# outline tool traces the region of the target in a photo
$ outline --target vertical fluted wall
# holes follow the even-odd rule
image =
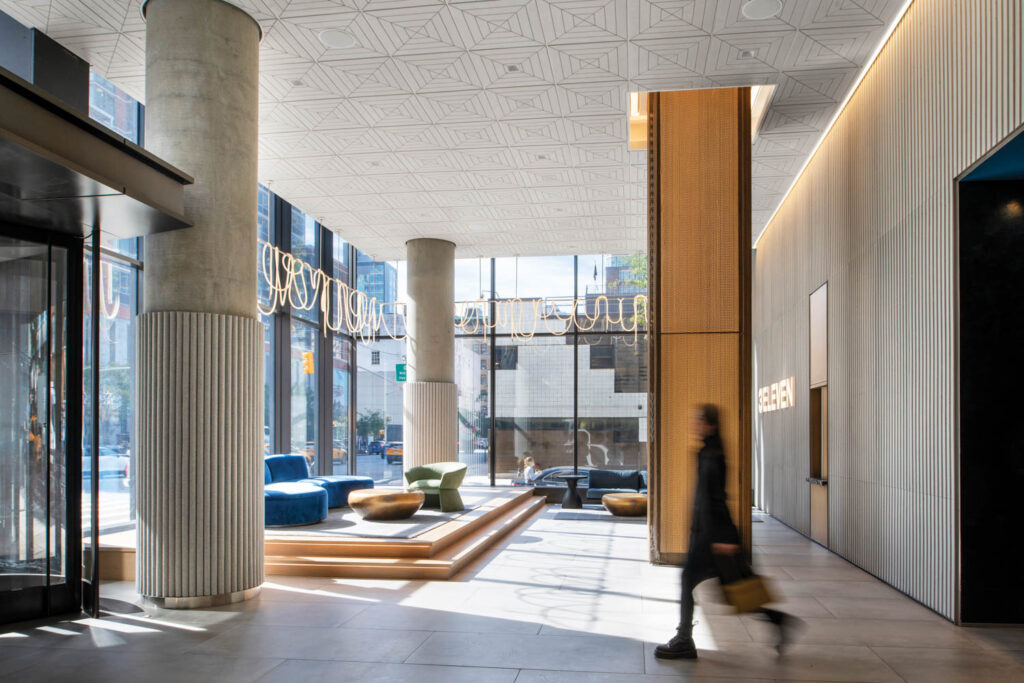
[[[177,312],[156,312],[138,316],[138,420],[150,428],[139,431],[137,484],[139,507],[138,550],[137,587],[142,595],[155,598],[211,596],[235,593],[260,585],[263,580],[263,496],[262,477],[263,365],[262,361],[263,325],[257,320],[238,316]]]
[[[758,244],[754,272],[754,387],[794,375],[798,397],[795,408],[755,416],[754,473],[757,504],[800,531],[809,532],[808,451],[808,297],[826,280],[829,294],[829,540],[831,549],[949,618],[956,618],[958,593],[956,283],[955,178],[1024,122],[1024,11],[1020,0],[918,0],[913,3]]]
[[[457,414],[457,388],[454,383],[440,382],[406,382],[404,390],[403,404],[404,442],[404,455],[403,464],[405,468],[437,462],[457,460],[458,447]]]

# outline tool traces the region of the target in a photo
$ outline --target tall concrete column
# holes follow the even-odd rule
[[[255,594],[263,580],[263,497],[262,493],[263,331],[256,308],[258,63],[260,27],[248,14],[222,0],[150,0],[143,5],[147,21],[146,70],[146,148],[195,176],[196,184],[186,189],[185,212],[194,227],[145,238],[145,308],[138,321],[138,591],[167,607],[194,607],[240,600]]]
[[[457,394],[454,378],[454,244],[445,240],[431,239],[415,239],[407,242],[407,381],[405,387],[403,412],[404,428],[404,467],[456,460],[458,447]]]

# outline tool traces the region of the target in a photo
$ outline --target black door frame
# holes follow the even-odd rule
[[[94,604],[98,603],[97,586],[84,587],[82,580],[82,528],[81,511],[82,489],[83,372],[83,354],[66,353],[65,492],[65,520],[64,551],[67,569],[64,583],[51,584],[48,571],[45,585],[0,593],[0,623],[4,623],[77,611],[82,608],[84,592],[93,592]],[[84,297],[84,240],[77,237],[4,221],[0,223],[0,236],[47,246],[49,255],[47,281],[51,282],[52,248],[57,247],[66,249],[67,285],[67,349],[83,349]],[[48,344],[53,344],[52,330],[48,329]],[[92,472],[98,475],[98,464],[93,462]],[[93,505],[92,513],[95,518],[99,512]]]

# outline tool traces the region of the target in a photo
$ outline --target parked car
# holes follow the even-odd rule
[[[512,486],[538,486],[546,488],[556,488],[560,487],[565,488],[567,485],[564,479],[559,479],[559,475],[573,474],[573,466],[557,466],[542,470],[536,477],[529,481],[520,476],[512,480]],[[578,488],[587,488],[589,481],[589,472],[595,468],[583,467],[579,467],[577,473],[586,477],[578,482]]]
[[[402,442],[389,442],[385,449],[385,456],[388,464],[394,464],[396,463],[401,464],[404,452]]]
[[[130,459],[127,455],[117,452],[113,447],[101,446],[99,450],[99,477],[127,477]],[[84,477],[91,476],[92,466],[91,451],[87,446],[83,452],[82,471]]]
[[[386,445],[384,441],[376,440],[370,442],[367,448],[367,453],[374,455],[380,455],[384,458],[385,452],[385,447]]]
[[[344,461],[347,455],[347,450],[341,441],[335,441],[332,450],[332,464],[339,465]]]

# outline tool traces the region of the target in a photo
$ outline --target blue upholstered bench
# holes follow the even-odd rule
[[[326,492],[328,509],[347,505],[348,494],[353,490],[371,488],[375,485],[371,477],[351,476],[330,476],[310,477],[304,455],[272,455],[265,458],[265,488],[269,491],[283,483],[297,484],[316,487]],[[269,511],[266,518],[266,525],[277,525],[271,523]],[[283,522],[286,524],[307,522]],[[289,486],[289,490],[297,490]]]
[[[589,472],[589,483],[586,496],[588,501],[600,501],[603,495],[609,493],[641,492],[646,494],[646,471],[628,470],[612,470],[594,469]]]
[[[311,524],[323,521],[328,516],[328,494],[324,488],[312,484],[296,482],[265,483],[265,526],[269,527]]]

